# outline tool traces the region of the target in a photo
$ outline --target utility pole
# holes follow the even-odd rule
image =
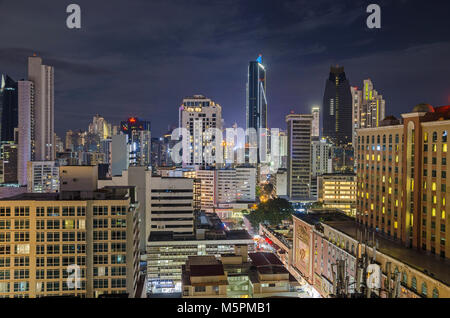
[[[387,290],[387,298],[393,298],[391,284],[392,279],[391,266],[392,265],[391,262],[387,262],[386,265],[386,270],[387,276],[385,289]]]

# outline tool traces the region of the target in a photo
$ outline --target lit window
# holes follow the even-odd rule
[[[397,229],[398,227],[398,223],[396,220],[394,223],[394,228]]]
[[[436,209],[434,208],[432,208],[432,216],[435,217],[436,215]]]
[[[442,147],[442,152],[446,153],[447,151],[447,144],[443,144]]]

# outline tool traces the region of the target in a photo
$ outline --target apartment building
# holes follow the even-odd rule
[[[448,131],[450,131],[450,106],[434,107],[427,104],[416,105],[411,113],[402,114],[402,121],[390,117],[380,123],[380,128],[357,129],[357,156],[358,160],[357,179],[357,217],[358,221],[391,237],[399,240],[408,247],[424,250],[448,259],[450,254],[450,227],[448,215],[450,211],[448,202],[450,198],[447,189],[450,185],[448,176],[450,172],[448,149]]]
[[[55,161],[28,161],[27,164],[27,186],[28,192],[45,193],[58,192],[60,188],[59,179],[59,167],[57,166]]]
[[[307,214],[298,214],[294,216],[293,266],[309,284],[313,286],[323,297],[328,297],[334,293],[334,278],[336,274],[335,264],[341,260],[345,261],[345,276],[348,281],[348,293],[354,293],[357,286],[353,283],[357,281],[356,272],[357,262],[365,252],[368,258],[373,259],[373,263],[379,265],[382,271],[380,282],[381,289],[373,291],[381,298],[387,297],[387,264],[390,263],[391,275],[399,275],[401,284],[398,293],[398,298],[450,298],[450,276],[448,261],[432,255],[428,255],[422,251],[408,248],[357,222],[352,218],[340,212],[330,211],[321,211]],[[391,276],[391,287],[394,280]],[[374,245],[376,245],[376,255],[374,251]]]
[[[151,208],[150,215],[150,233],[171,231],[174,236],[190,236],[194,235],[194,222],[193,191],[193,179],[189,178],[164,177],[152,176],[151,181],[151,195],[150,204]]]
[[[319,189],[319,202],[323,203],[323,208],[328,209],[338,209],[344,212],[348,215],[354,217],[356,216],[356,174],[341,174],[337,173],[335,174],[325,174],[318,177]]]
[[[200,196],[200,206],[202,210],[207,211],[212,211],[217,201],[217,195],[216,188],[217,176],[215,170],[196,170],[196,179],[198,179],[197,187],[199,188]]]
[[[57,193],[26,193],[0,200],[0,297],[28,298],[55,296],[97,297],[110,294],[125,294],[131,297],[137,297],[136,292],[141,281],[139,277],[139,233],[137,212],[139,204],[135,199],[134,187],[107,187],[99,190],[88,192],[73,191]]]

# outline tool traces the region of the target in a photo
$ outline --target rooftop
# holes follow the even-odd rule
[[[1,198],[0,201],[73,201],[96,200],[127,200],[129,197],[129,190],[135,187],[133,186],[110,186],[94,191],[64,191],[57,193],[23,193],[15,195],[9,197]]]

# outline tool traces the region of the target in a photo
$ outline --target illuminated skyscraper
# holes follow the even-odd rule
[[[147,166],[147,167],[151,165],[151,139],[150,122],[140,120],[134,117],[130,117],[127,121],[121,121],[121,129],[122,133],[128,135],[128,142],[130,151],[129,156],[129,165],[132,166]]]
[[[18,84],[12,79],[8,76],[4,77],[2,74],[0,85],[0,105],[1,127],[0,133],[1,133],[0,141],[14,141],[14,128],[18,128]]]
[[[382,95],[377,92],[373,87],[371,79],[364,80],[362,91],[355,87],[351,87],[353,115],[353,143],[355,145],[356,129],[363,128],[369,128],[378,127],[380,122],[385,118],[385,101]]]
[[[337,145],[344,145],[350,143],[352,140],[352,97],[349,82],[344,71],[344,67],[332,66],[330,72],[329,78],[327,79],[326,84],[323,102],[323,136],[327,138]]]
[[[249,63],[248,71],[247,94],[247,107],[246,105],[247,113],[247,128],[253,128],[257,130],[261,128],[267,128],[267,110],[266,87],[266,73],[264,65],[262,63],[262,56],[259,55],[258,59]]]

